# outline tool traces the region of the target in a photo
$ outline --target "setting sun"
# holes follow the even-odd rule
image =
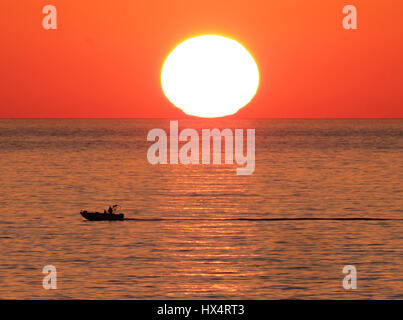
[[[257,91],[259,83],[259,73],[257,65],[250,53],[238,42],[225,37],[214,35],[205,35],[189,39],[180,44],[170,53],[163,66],[161,74],[161,83],[165,96],[177,107],[187,114],[195,116],[209,118],[226,116],[234,114],[251,101]]]

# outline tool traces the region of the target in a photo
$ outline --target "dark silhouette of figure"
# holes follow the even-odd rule
[[[113,213],[113,210],[111,206],[109,206],[108,213],[111,214]]]

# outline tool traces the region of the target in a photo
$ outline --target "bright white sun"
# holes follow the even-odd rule
[[[161,83],[164,94],[175,106],[183,110],[186,114],[206,118],[220,117],[233,114],[250,102],[258,89],[259,81],[259,72],[256,63],[251,55],[240,43],[225,37],[214,35],[203,35],[186,40],[179,45],[170,53],[163,66],[161,74]]]

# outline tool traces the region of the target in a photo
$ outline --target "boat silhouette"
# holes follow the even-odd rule
[[[103,213],[99,212],[90,212],[86,210],[84,210],[80,211],[81,216],[90,221],[115,221],[124,220],[124,214],[122,213],[117,213],[118,207],[118,205],[113,205],[115,206],[109,207],[108,212],[105,209]]]

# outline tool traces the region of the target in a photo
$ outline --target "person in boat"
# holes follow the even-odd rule
[[[113,210],[111,206],[109,206],[108,213],[111,214],[113,213]]]

